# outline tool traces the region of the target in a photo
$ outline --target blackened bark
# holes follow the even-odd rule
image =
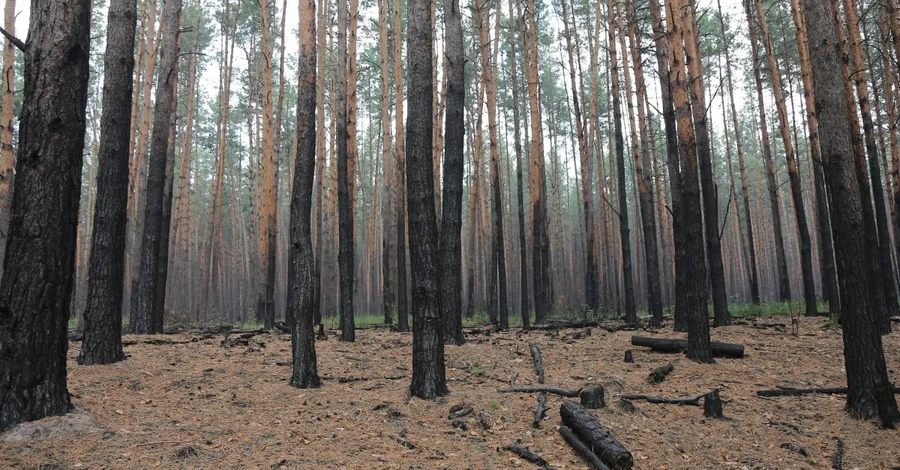
[[[464,138],[465,62],[461,21],[461,14],[458,0],[445,0],[444,5],[445,38],[444,51],[447,62],[447,89],[445,101],[445,145],[441,232],[441,315],[443,319],[444,341],[448,344],[462,345],[465,341],[462,329],[462,303],[461,240],[464,163]]]
[[[33,0],[24,69],[24,95],[20,117],[18,164],[0,293],[0,432],[18,423],[66,413],[72,408],[66,382],[67,325],[73,282],[87,97],[90,23],[90,3],[85,0],[71,0],[60,6],[56,0]]]
[[[649,0],[652,28],[655,39],[658,76],[660,81],[663,121],[666,138],[666,153],[671,188],[671,214],[679,214],[681,197],[676,189],[680,184],[680,178],[678,168],[678,140],[675,114],[671,94],[671,85],[668,79],[669,70],[668,59],[668,45],[658,0]],[[683,238],[681,234],[681,224],[674,222],[673,227],[676,260],[675,271],[675,294],[676,298],[675,325],[675,331],[686,331],[686,324],[683,313],[684,293],[680,288],[683,284],[683,263],[677,262],[684,250],[679,249]],[[661,316],[652,320],[657,325],[661,324],[662,320]]]
[[[142,239],[139,277],[136,281],[137,289],[132,293],[130,329],[137,334],[152,334],[163,333],[165,280],[160,278],[160,259],[167,259],[168,245],[162,246],[163,229],[168,228],[170,222],[162,220],[167,213],[170,219],[171,211],[164,209],[165,201],[166,172],[170,162],[168,156],[170,127],[175,109],[175,82],[177,78],[177,60],[179,53],[178,39],[182,6],[181,0],[166,0],[161,37],[160,70],[158,78],[148,170],[144,227]]]
[[[808,31],[816,110],[820,126],[820,142],[831,207],[836,257],[841,293],[841,306],[845,364],[848,386],[847,411],[853,416],[867,419],[879,416],[885,426],[890,426],[900,418],[887,373],[881,337],[877,329],[875,313],[871,307],[873,300],[872,289],[877,287],[867,268],[866,240],[862,209],[863,203],[856,174],[847,113],[847,99],[843,92],[842,76],[839,65],[839,46],[833,20],[833,4],[828,1],[806,1],[804,8]]]
[[[398,171],[401,173],[398,179],[397,224],[397,316],[397,331],[402,332],[409,332],[409,298],[407,272],[407,251],[406,228],[407,200],[406,195],[405,160],[398,160]]]
[[[341,341],[355,342],[354,297],[353,287],[354,269],[354,229],[352,207],[353,200],[350,169],[348,122],[348,100],[347,25],[348,21],[347,0],[338,0],[338,31],[337,35],[338,49],[336,108],[335,114],[338,175],[339,268],[340,287],[339,306]]]
[[[126,206],[129,170],[128,152],[130,135],[130,119],[134,81],[133,76],[135,61],[134,49],[136,22],[136,2],[132,0],[116,0],[110,3],[107,26],[107,44],[104,62],[103,114],[101,118],[101,141],[98,158],[97,197],[91,247],[87,308],[84,313],[84,336],[77,363],[85,365],[113,363],[124,359],[121,340],[122,309],[125,259],[125,240],[127,217]]]
[[[440,316],[440,298],[439,245],[434,200],[432,151],[433,141],[433,90],[432,71],[433,39],[431,25],[431,0],[410,0],[407,4],[408,24],[407,47],[407,66],[409,81],[407,93],[408,109],[406,132],[407,163],[406,167],[409,220],[412,289],[413,329],[413,375],[410,391],[413,396],[429,399],[448,394],[444,361],[443,326]]]
[[[768,131],[768,121],[766,117],[762,86],[761,67],[758,43],[756,35],[756,24],[751,9],[750,0],[744,0],[744,5],[749,27],[748,33],[750,38],[754,76],[759,114],[760,116],[759,123],[765,168],[766,179],[769,196],[769,201],[772,217],[772,226],[775,239],[776,257],[776,268],[779,293],[777,298],[781,301],[789,301],[791,297],[787,268],[782,230],[780,205],[778,201],[777,184],[775,178]]]
[[[633,269],[627,196],[623,132],[622,123],[621,99],[619,89],[618,60],[616,50],[614,7],[613,0],[607,0],[609,24],[608,30],[609,40],[610,80],[612,85],[612,95],[614,119],[615,146],[617,170],[618,209],[625,302],[625,323],[633,323],[637,322],[633,275]]]
[[[300,55],[298,67],[299,80],[296,129],[298,133],[293,188],[291,199],[291,220],[288,287],[290,302],[288,306],[294,320],[291,325],[292,343],[292,368],[291,385],[300,388],[315,388],[322,384],[318,376],[314,334],[314,320],[316,279],[315,260],[311,237],[312,192],[316,162],[316,74],[317,58],[315,0],[304,0],[300,13]]]
[[[517,193],[518,228],[520,255],[520,314],[522,321],[523,329],[528,330],[530,326],[529,291],[527,269],[527,248],[525,222],[524,199],[522,167],[522,150],[519,125],[515,124],[514,129],[514,145],[516,161]],[[510,30],[510,47],[509,58],[511,73],[513,117],[514,123],[520,123],[516,50],[517,38],[517,32],[513,13],[512,0],[508,0],[509,4]]]

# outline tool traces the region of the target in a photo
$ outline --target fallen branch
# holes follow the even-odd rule
[[[560,411],[563,423],[572,429],[579,439],[597,455],[603,463],[615,470],[627,470],[633,468],[633,458],[630,452],[609,433],[586,408],[572,401],[567,401],[561,405]]]
[[[642,400],[650,403],[663,404],[674,404],[681,405],[700,406],[700,399],[704,397],[707,394],[702,394],[695,397],[681,398],[671,398],[634,394],[624,394],[619,396],[620,399],[631,400]]]
[[[848,390],[846,387],[826,388],[797,388],[779,387],[778,389],[770,390],[761,390],[757,391],[757,395],[761,397],[772,397],[793,396],[797,396],[813,394],[847,394]],[[900,394],[900,387],[892,387],[894,394]]]
[[[678,352],[687,351],[688,340],[655,338],[636,336],[632,336],[631,344],[637,346],[648,347],[657,352]],[[710,342],[713,356],[722,356],[736,358],[744,358],[744,346],[739,344],[716,342]]]
[[[668,363],[667,365],[656,368],[652,370],[648,376],[648,381],[655,383],[661,383],[674,369],[674,365]]]
[[[608,466],[600,460],[594,452],[572,432],[572,430],[565,426],[561,426],[558,430],[566,442],[575,449],[577,453],[590,463],[596,470],[609,470]]]
[[[534,369],[540,384],[544,384],[544,370],[542,360],[542,356],[541,352],[537,346],[532,343],[529,343],[529,347],[533,358],[534,365]]]
[[[534,419],[532,425],[533,428],[539,428],[540,424],[544,417],[546,410],[546,392],[541,392],[538,397],[538,404],[536,410]]]
[[[535,387],[517,387],[498,389],[498,392],[505,393],[539,393],[544,392],[570,398],[579,397],[581,390],[568,390],[553,386],[539,386]]]
[[[504,447],[504,449],[512,452],[521,458],[529,462],[540,466],[545,470],[555,470],[547,461],[538,455],[530,451],[528,448],[513,444]]]

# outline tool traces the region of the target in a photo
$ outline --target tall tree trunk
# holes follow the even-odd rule
[[[438,255],[439,243],[437,234],[436,215],[434,210],[432,108],[433,85],[431,63],[433,36],[431,28],[431,0],[409,0],[407,4],[408,24],[407,47],[407,69],[409,73],[406,148],[409,154],[406,167],[412,276],[413,342],[413,375],[410,394],[426,400],[449,394],[446,383],[439,288],[440,277]]]
[[[756,31],[756,23],[751,8],[750,0],[744,0],[745,11],[748,21],[754,76],[755,81],[759,115],[760,115],[759,124],[761,134],[766,177],[775,243],[776,265],[778,292],[778,300],[783,301],[789,301],[791,297],[785,253],[781,219],[781,210],[778,201],[778,188],[775,176],[775,170],[771,152],[768,130],[768,121],[766,116],[762,83],[761,68]]]
[[[686,48],[687,57],[683,56],[682,47],[686,34],[682,25],[690,19],[691,0],[686,5],[679,0],[668,0],[667,5],[667,14],[669,46],[669,79],[675,113],[678,125],[680,174],[679,187],[672,189],[681,193],[680,213],[675,213],[675,223],[682,225],[682,248],[684,252],[680,259],[684,262],[684,282],[681,288],[685,290],[685,316],[688,332],[688,358],[696,362],[714,363],[710,345],[707,299],[707,279],[704,252],[701,201],[693,123],[692,123],[685,64],[700,58],[690,56],[691,48]]]
[[[12,198],[12,191],[15,173],[15,153],[12,145],[13,141],[15,76],[15,47],[9,39],[4,42],[3,57],[2,98],[2,114],[0,114],[0,267],[2,267],[7,238]],[[15,0],[6,0],[5,4],[4,25],[5,30],[11,35],[15,36]]]
[[[655,326],[660,326],[663,318],[663,308],[660,283],[659,258],[657,246],[657,228],[650,155],[649,151],[650,143],[648,139],[646,127],[646,111],[644,106],[646,90],[644,79],[639,38],[636,34],[636,17],[632,0],[626,0],[625,4],[628,27],[628,36],[630,41],[636,91],[636,99],[638,107],[638,117],[639,135],[641,147],[640,156],[635,155],[635,170],[637,181],[640,201],[642,228],[646,258],[646,267],[648,302],[648,309],[651,315],[651,323]]]
[[[72,407],[66,384],[67,327],[74,274],[83,149],[86,125],[85,114],[88,91],[90,15],[90,2],[73,0],[62,9],[53,0],[34,0],[32,6],[27,44],[25,49],[24,92],[20,122],[18,157],[19,169],[13,194],[4,270],[0,288],[0,342],[4,350],[0,358],[0,432],[19,423],[67,413]]]
[[[879,415],[884,427],[891,427],[900,417],[887,372],[881,338],[877,330],[877,320],[872,307],[872,289],[880,287],[871,277],[867,266],[865,226],[863,218],[861,194],[854,166],[854,160],[847,114],[847,99],[843,92],[842,76],[839,64],[839,42],[834,24],[831,20],[834,14],[832,2],[805,1],[805,12],[817,115],[821,129],[820,142],[831,203],[837,263],[841,290],[841,305],[845,364],[848,385],[847,410],[854,417],[869,419]]]
[[[348,119],[348,66],[347,31],[348,21],[347,0],[338,0],[337,32],[338,50],[337,62],[336,107],[334,115],[337,150],[338,178],[339,255],[340,287],[340,302],[339,307],[340,319],[341,341],[355,342],[354,303],[354,224],[352,182],[349,144]]]
[[[900,129],[900,120],[898,116],[897,102],[893,90],[897,77],[890,73],[891,64],[897,64],[889,54],[883,53],[882,58],[885,70],[883,84],[884,89],[888,129],[895,130],[888,132],[891,150],[891,160],[890,183],[893,211],[893,221],[895,252],[900,256],[900,142],[898,142],[898,129]],[[897,6],[896,0],[886,0],[883,4],[879,22],[882,50],[886,51],[890,49],[890,38],[893,37],[893,48],[896,55],[900,58],[900,11]],[[900,65],[894,65],[895,72],[900,70]],[[895,32],[891,34],[892,25]]]
[[[134,84],[132,75],[135,63],[134,44],[136,21],[136,3],[131,0],[123,0],[110,3],[108,16],[106,50],[104,66],[103,114],[101,124],[101,140],[98,165],[97,199],[91,246],[88,303],[84,316],[84,337],[78,359],[79,364],[87,365],[112,363],[125,359],[121,344],[122,298],[124,281],[126,210],[128,179],[128,149],[132,93]]]
[[[153,334],[162,333],[164,318],[164,298],[160,298],[159,293],[164,294],[165,279],[159,279],[160,259],[167,260],[168,242],[163,247],[163,238],[168,239],[168,233],[163,234],[164,229],[168,230],[171,210],[165,208],[166,175],[171,173],[168,155],[170,129],[175,111],[175,83],[177,79],[177,60],[179,53],[179,35],[181,12],[181,0],[166,0],[162,28],[160,61],[149,162],[144,230],[142,238],[139,276],[137,280],[137,290],[132,293],[131,330],[138,334]]]
[[[527,260],[527,247],[525,223],[522,155],[520,128],[519,99],[516,48],[518,32],[516,28],[517,23],[514,18],[521,17],[521,13],[513,14],[513,0],[508,0],[510,37],[509,42],[509,56],[511,80],[514,129],[514,145],[516,161],[517,199],[520,271],[520,314],[524,330],[530,329],[530,317]]]
[[[276,239],[276,195],[275,122],[273,96],[272,60],[273,50],[271,43],[270,18],[268,0],[258,0],[260,8],[262,61],[262,97],[263,117],[262,140],[262,177],[261,186],[262,200],[260,206],[259,248],[258,255],[261,266],[259,273],[263,276],[257,283],[257,312],[263,312],[264,328],[273,329],[275,320],[274,298]]]
[[[465,60],[460,8],[458,0],[445,0],[443,8],[445,28],[444,55],[447,67],[445,69],[447,89],[445,100],[445,127],[444,188],[441,227],[441,243],[440,250],[442,254],[441,307],[445,343],[459,345],[463,344],[465,340],[462,330],[462,302],[461,239],[464,166],[465,125],[464,118],[465,94]]]
[[[297,150],[291,199],[291,234],[288,290],[289,304],[288,309],[293,312],[292,333],[292,368],[291,385],[300,388],[317,388],[321,383],[318,376],[314,334],[315,260],[311,239],[312,193],[316,163],[317,135],[316,115],[317,81],[316,19],[315,0],[305,0],[300,9],[300,54],[298,68],[299,78],[296,127],[298,135]]]
[[[608,0],[607,6],[608,26],[608,44],[610,60],[610,78],[612,85],[612,97],[614,117],[614,126],[618,195],[618,212],[621,243],[622,267],[625,301],[625,323],[633,323],[637,322],[633,276],[631,244],[627,198],[624,146],[624,138],[622,126],[622,120],[621,101],[619,87],[618,60],[617,55],[615,33],[616,26],[614,10],[614,0]]]
[[[385,324],[393,324],[393,314],[395,307],[394,279],[396,274],[396,236],[391,228],[395,228],[396,218],[395,200],[396,196],[396,172],[392,156],[392,135],[390,117],[391,96],[390,91],[390,61],[388,45],[388,27],[390,11],[388,0],[378,0],[379,14],[379,27],[378,34],[381,77],[381,109],[382,147],[384,162],[384,202],[382,207],[383,227],[383,248],[382,259],[383,293],[383,311]]]
[[[794,21],[799,53],[807,117],[807,125],[809,129],[809,147],[813,168],[818,226],[820,245],[820,268],[824,282],[825,293],[831,312],[838,313],[840,304],[840,294],[835,266],[831,222],[828,210],[828,201],[825,184],[825,180],[819,136],[818,121],[815,111],[815,94],[814,94],[806,28],[799,0],[791,0],[791,8]]]
[[[320,334],[324,329],[322,325],[322,313],[327,307],[327,303],[322,300],[322,279],[326,264],[324,260],[326,253],[330,253],[330,245],[325,238],[325,226],[331,223],[334,213],[333,208],[335,199],[333,195],[334,185],[330,183],[333,179],[330,172],[326,172],[326,134],[325,114],[326,60],[327,49],[326,33],[330,28],[326,23],[326,11],[330,20],[330,0],[320,0],[320,7],[318,13],[317,48],[317,75],[316,79],[317,87],[316,104],[317,108],[316,127],[316,176],[316,228],[314,244],[315,251],[314,268],[314,305],[313,310],[314,324],[320,325]],[[330,201],[326,211],[324,201],[325,197]],[[298,142],[294,141],[295,150]]]
[[[755,243],[750,205],[749,188],[749,180],[744,159],[741,133],[735,104],[731,65],[731,58],[728,46],[729,42],[726,36],[724,19],[721,12],[721,5],[719,0],[718,5],[720,19],[721,37],[725,54],[726,74],[730,106],[735,138],[735,143],[741,182],[741,190],[746,228],[749,260],[751,302],[757,305],[760,301],[760,293]]]
[[[848,34],[850,55],[853,65],[851,78],[855,85],[857,102],[862,116],[863,128],[874,206],[876,227],[878,235],[878,252],[886,309],[878,320],[882,333],[886,334],[891,331],[890,317],[898,314],[899,308],[891,254],[888,214],[884,196],[883,181],[878,161],[878,152],[871,109],[866,71],[866,63],[863,58],[857,1],[844,0],[843,2]]]
[[[395,127],[397,186],[397,218],[396,222],[397,238],[397,279],[398,285],[397,290],[398,318],[397,329],[402,332],[409,331],[408,321],[409,309],[409,298],[407,286],[407,274],[406,217],[407,211],[405,137],[403,98],[404,94],[402,55],[402,30],[400,0],[393,0],[394,58],[394,72],[396,100]]]
[[[724,274],[724,266],[722,258],[718,209],[717,186],[714,179],[709,125],[707,120],[706,101],[703,80],[703,70],[693,1],[688,4],[683,2],[685,18],[682,25],[684,29],[684,40],[686,52],[686,63],[690,79],[691,104],[698,154],[703,203],[706,246],[706,253],[713,305],[715,326],[725,326],[731,323],[728,311],[727,296]]]
[[[801,259],[801,270],[804,290],[805,312],[806,316],[816,316],[817,310],[815,288],[813,274],[811,241],[808,228],[802,194],[802,187],[790,132],[790,128],[780,74],[761,1],[755,0],[755,6],[768,63],[768,68],[775,98],[781,134],[784,147],[786,163],[793,202],[798,234]]]
[[[527,24],[526,38],[522,37],[525,43],[526,61],[525,67],[529,102],[531,133],[531,150],[529,172],[530,203],[532,207],[533,278],[534,282],[536,323],[543,323],[552,308],[552,301],[550,297],[550,278],[548,227],[546,209],[546,180],[544,176],[543,130],[539,88],[537,31],[535,0],[528,0],[526,16]]]

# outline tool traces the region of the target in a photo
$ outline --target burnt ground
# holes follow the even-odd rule
[[[608,407],[594,414],[634,455],[636,469],[831,469],[833,457],[842,441],[844,469],[884,469],[900,464],[900,431],[882,431],[875,423],[852,420],[843,411],[843,396],[818,395],[762,399],[754,392],[779,385],[798,387],[833,387],[845,385],[840,330],[829,329],[827,319],[801,319],[798,336],[791,335],[790,319],[775,317],[712,330],[713,340],[746,344],[745,359],[719,359],[714,366],[687,363],[681,354],[664,354],[629,346],[631,331],[608,332],[598,327],[582,339],[564,339],[565,334],[585,330],[533,331],[470,336],[468,345],[446,348],[450,395],[432,402],[406,398],[411,374],[411,336],[379,328],[358,331],[356,344],[340,343],[334,336],[317,343],[322,389],[300,390],[288,386],[290,345],[287,334],[262,334],[243,341],[235,334],[223,346],[223,335],[178,334],[160,337],[126,337],[128,360],[116,365],[84,367],[74,363],[81,343],[70,343],[69,388],[78,412],[64,419],[55,418],[0,435],[0,468],[232,468],[463,469],[536,468],[502,448],[518,441],[560,469],[589,468],[558,435],[560,397],[549,396],[547,416],[538,430],[531,427],[536,401],[535,394],[498,394],[516,375],[516,385],[536,384],[528,342],[542,349],[547,384],[573,389],[600,384],[606,388]],[[636,411],[625,411],[619,404],[618,394],[635,393],[672,397],[692,396],[720,388],[726,420],[705,419],[701,407],[635,403]],[[894,383],[900,382],[900,331],[885,337],[888,365]],[[675,369],[662,384],[650,384],[646,378],[651,369],[673,362]],[[472,405],[473,413],[453,421],[447,419],[451,406],[463,403]],[[678,337],[667,330],[639,333],[646,336]],[[626,349],[633,349],[635,364],[622,361]]]

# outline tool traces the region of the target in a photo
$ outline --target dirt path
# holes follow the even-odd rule
[[[220,468],[475,469],[536,468],[501,448],[518,440],[559,469],[585,469],[588,465],[571,451],[558,434],[560,397],[547,397],[548,414],[539,430],[531,427],[536,401],[534,394],[497,394],[517,374],[516,385],[536,384],[528,342],[538,345],[543,353],[547,384],[575,389],[598,384],[606,387],[608,408],[595,414],[634,455],[637,469],[829,469],[840,438],[844,448],[844,469],[884,469],[900,464],[900,431],[881,431],[871,422],[857,422],[844,415],[842,396],[815,396],[767,399],[757,397],[754,391],[779,385],[802,387],[843,386],[844,380],[840,330],[827,330],[825,319],[802,319],[799,337],[773,328],[738,326],[713,330],[713,339],[746,344],[745,359],[721,359],[713,366],[688,363],[678,354],[661,354],[628,345],[632,333],[593,329],[591,336],[568,342],[561,340],[567,332],[518,332],[470,337],[467,345],[446,349],[450,396],[431,402],[406,399],[411,371],[411,336],[377,329],[359,331],[355,344],[340,343],[333,337],[317,345],[324,386],[317,390],[299,390],[288,386],[290,352],[288,335],[274,334],[259,335],[244,345],[221,347],[222,337],[167,336],[174,344],[144,344],[145,337],[126,337],[139,343],[125,347],[130,359],[117,365],[86,367],[76,365],[79,343],[70,344],[69,387],[75,405],[98,425],[44,438],[33,429],[23,440],[0,442],[0,468],[34,468],[46,463],[59,466],[42,468]],[[677,397],[692,396],[716,388],[720,388],[727,420],[704,420],[701,408],[634,402],[637,412],[627,412],[618,405],[620,392]],[[885,337],[889,371],[895,384],[900,383],[900,332]],[[651,368],[673,362],[676,370],[660,385],[645,381]],[[453,422],[447,418],[451,406],[462,403],[472,405],[474,412]],[[625,349],[634,349],[634,365],[622,362]],[[760,323],[790,323],[786,318],[769,318]],[[668,331],[641,335],[677,337]]]

